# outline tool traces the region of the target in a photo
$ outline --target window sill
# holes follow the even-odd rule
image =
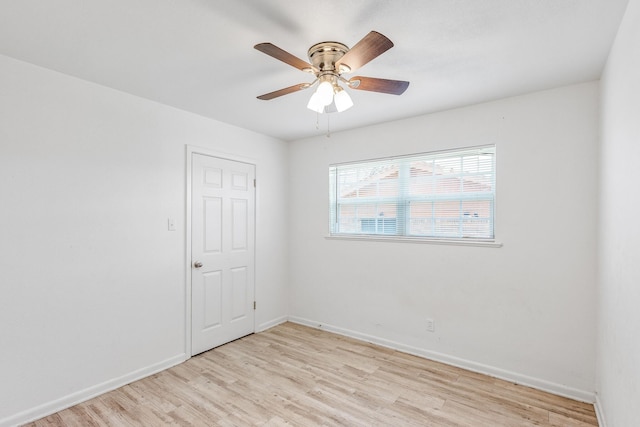
[[[411,237],[391,236],[369,235],[327,235],[324,239],[331,240],[371,241],[378,242],[400,242],[407,243],[430,244],[445,245],[462,246],[485,247],[499,248],[503,246],[503,244],[494,240],[478,240],[456,239],[441,239],[433,238]]]

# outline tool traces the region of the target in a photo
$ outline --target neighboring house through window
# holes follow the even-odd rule
[[[329,166],[330,186],[330,234],[334,236],[347,235],[372,236],[396,236],[418,238],[490,240],[494,238],[495,170],[495,146],[476,147],[333,165]]]

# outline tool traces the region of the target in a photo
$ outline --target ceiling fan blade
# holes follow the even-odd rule
[[[254,48],[270,56],[296,68],[302,71],[311,71],[316,72],[317,70],[312,65],[305,61],[293,55],[274,45],[270,43],[261,43],[254,46]]]
[[[400,95],[405,92],[409,85],[409,81],[390,80],[386,79],[374,78],[359,76],[355,76],[348,81],[349,87],[353,89],[377,92],[398,95]]]
[[[257,98],[263,100],[269,100],[301,90],[308,88],[311,85],[308,83],[301,83],[303,84],[298,84],[285,88],[272,92],[258,96]]]
[[[347,65],[352,72],[374,59],[394,46],[393,42],[383,35],[375,31],[371,31],[345,54],[338,62],[336,67],[338,70],[340,65]]]

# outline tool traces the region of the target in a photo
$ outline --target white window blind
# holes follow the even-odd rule
[[[451,239],[470,239],[485,240],[494,238],[495,160],[495,146],[484,146],[441,152],[436,152],[334,165],[329,166],[330,190],[330,235],[393,236]]]

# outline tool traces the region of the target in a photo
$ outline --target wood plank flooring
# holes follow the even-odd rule
[[[598,426],[593,406],[403,353],[330,333],[286,322],[267,331],[246,337],[194,357],[182,364],[29,424],[30,427],[76,426],[335,426]]]

